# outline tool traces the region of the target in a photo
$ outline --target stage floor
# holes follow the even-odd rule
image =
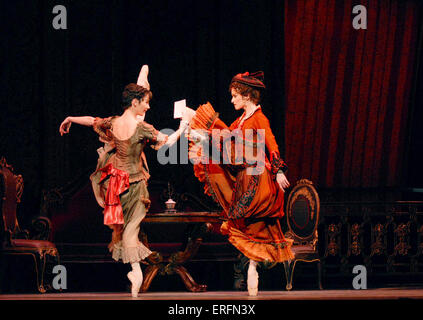
[[[132,298],[129,293],[62,293],[30,294],[8,294],[0,295],[0,300],[99,300],[176,300],[180,301],[185,300],[303,300],[386,300],[409,299],[423,299],[423,288],[381,288],[377,289],[357,290],[337,290],[283,291],[260,291],[257,297],[252,297],[248,296],[247,292],[233,291],[215,291],[198,293],[184,292],[153,292],[141,293],[138,298]]]

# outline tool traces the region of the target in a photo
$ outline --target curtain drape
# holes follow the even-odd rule
[[[285,159],[290,166],[289,177],[292,181],[306,177],[322,187],[391,187],[400,186],[405,172],[405,151],[410,99],[421,15],[421,8],[418,1],[383,1],[287,0],[285,4],[285,80],[286,84]],[[354,29],[352,23],[354,16],[352,8],[359,3],[367,8],[367,29]]]

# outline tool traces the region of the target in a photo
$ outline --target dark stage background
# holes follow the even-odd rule
[[[351,188],[381,190],[388,188],[404,190],[414,187],[423,187],[420,154],[423,134],[422,115],[423,68],[421,62],[422,7],[419,1],[338,1],[332,0],[288,1],[55,1],[1,1],[1,78],[0,153],[24,177],[25,185],[20,215],[24,221],[39,214],[42,191],[62,186],[76,178],[88,178],[88,172],[95,168],[97,156],[96,150],[101,144],[93,130],[73,125],[69,136],[61,137],[58,132],[59,124],[68,115],[90,115],[102,117],[120,113],[120,94],[125,84],[136,81],[140,67],[147,63],[150,68],[149,80],[154,96],[146,120],[157,128],[177,128],[178,122],[172,118],[173,102],[185,98],[192,108],[209,100],[227,124],[240,115],[232,108],[228,87],[231,77],[238,72],[264,70],[267,89],[262,106],[269,119],[283,156],[289,164],[288,178],[292,183],[301,178],[311,179],[320,190]],[[151,149],[147,154],[153,180],[171,182],[178,192],[188,192],[204,198],[202,187],[194,178],[191,165],[158,165],[155,152]],[[367,5],[368,13],[368,30],[352,29],[352,7],[357,4]],[[52,8],[59,3],[67,8],[67,30],[54,30]]]

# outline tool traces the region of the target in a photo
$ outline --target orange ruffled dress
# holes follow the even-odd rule
[[[229,237],[229,241],[241,252],[247,257],[256,261],[281,262],[294,258],[291,250],[292,240],[285,238],[281,229],[280,218],[284,216],[283,206],[284,202],[284,194],[276,181],[276,175],[279,170],[286,171],[287,167],[279,155],[279,149],[271,130],[269,121],[258,106],[252,115],[246,118],[242,116],[228,127],[221,121],[211,105],[208,103],[199,107],[191,123],[191,130],[203,133],[204,139],[211,147],[215,153],[220,152],[220,162],[206,155],[211,152],[195,138],[193,133],[188,135],[190,139],[189,156],[194,165],[194,172],[199,181],[204,183],[205,193],[209,195],[223,207],[222,215],[228,219],[221,225],[221,232]],[[233,136],[242,133],[242,156],[237,153]],[[255,162],[250,159],[252,155],[257,158]],[[220,134],[220,138],[215,138],[214,134]],[[265,148],[268,152],[269,156],[264,155]],[[264,136],[257,133],[262,132],[264,128]]]

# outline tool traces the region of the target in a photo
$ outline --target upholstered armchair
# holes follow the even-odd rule
[[[47,287],[44,282],[44,277],[47,257],[52,257],[55,264],[59,264],[59,256],[58,251],[55,245],[47,239],[50,228],[50,220],[44,217],[37,218],[33,221],[32,230],[36,230],[41,231],[41,235],[30,238],[30,232],[26,230],[21,230],[17,218],[16,209],[21,200],[23,189],[23,179],[21,175],[15,175],[13,167],[7,163],[5,159],[1,157],[0,162],[0,191],[1,223],[0,234],[1,238],[0,255],[0,264],[4,264],[9,263],[8,255],[21,256],[28,255],[34,258],[34,267],[37,280],[37,288],[40,293],[46,292]],[[4,266],[1,270],[5,270]]]
[[[317,246],[318,240],[318,236],[317,229],[319,221],[320,202],[318,194],[311,181],[305,179],[298,181],[290,193],[286,206],[286,211],[288,230],[285,235],[286,237],[294,240],[292,249],[296,257],[289,262],[284,263],[286,279],[286,289],[291,291],[292,287],[293,276],[295,268],[297,262],[316,262],[318,269],[318,286],[322,290],[321,274],[322,272],[320,259]]]

